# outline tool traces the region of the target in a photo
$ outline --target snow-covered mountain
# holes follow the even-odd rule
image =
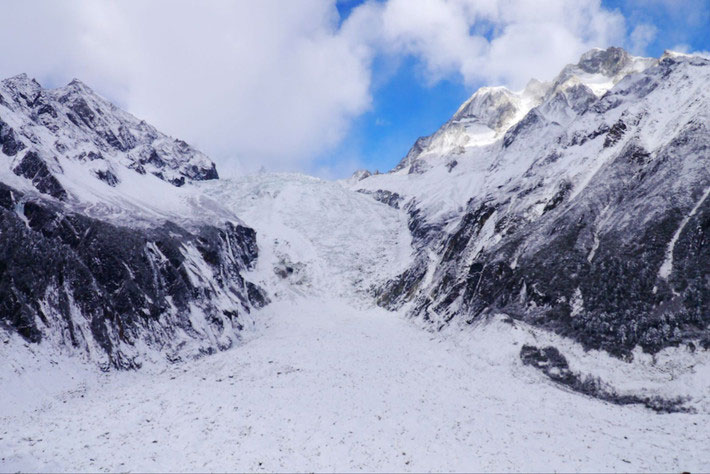
[[[33,175],[33,184],[41,192],[60,198],[68,197],[65,188],[86,179],[85,172],[113,187],[117,186],[129,170],[142,174],[149,173],[176,186],[182,186],[186,181],[213,179],[218,177],[214,164],[207,157],[184,142],[167,136],[145,122],[121,110],[76,79],[63,88],[47,90],[24,74],[0,82],[0,106],[3,110],[0,125],[0,137],[3,152],[12,158],[11,165],[15,174],[29,178],[30,169],[42,167],[42,174],[49,172],[55,175],[55,179]],[[34,150],[36,158],[27,159],[20,153],[24,150]],[[85,166],[71,166],[79,162]]]
[[[231,213],[197,195],[191,183],[218,178],[214,165],[204,154],[124,112],[76,80],[62,88],[47,91],[25,74],[0,82],[0,304],[0,323],[32,342],[42,341],[58,350],[76,352],[107,367],[137,367],[151,352],[174,359],[230,347],[250,320],[248,313],[267,301],[263,291],[242,277],[256,263],[258,253],[255,232]]]
[[[532,78],[524,90],[515,92],[503,87],[482,87],[460,107],[450,120],[431,136],[420,138],[393,171],[405,170],[409,173],[420,173],[432,166],[441,158],[449,158],[447,165],[453,168],[456,156],[500,140],[511,127],[517,124],[534,108],[550,121],[565,125],[586,109],[596,98],[600,97],[628,74],[642,71],[656,61],[650,58],[633,57],[621,48],[610,48],[606,50],[594,49],[583,55],[578,64],[566,66],[552,82],[544,83]]]
[[[588,51],[576,65],[569,65],[550,83],[532,82],[519,94],[502,88],[484,88],[475,93],[435,135],[420,139],[392,173],[352,178],[347,185],[359,191],[399,196],[399,206],[408,212],[417,254],[413,265],[378,291],[379,303],[392,309],[405,305],[410,315],[442,327],[454,319],[470,323],[488,314],[500,312],[577,340],[589,348],[600,348],[620,356],[629,356],[637,344],[652,353],[670,345],[710,346],[710,255],[707,243],[710,229],[710,65],[709,59],[668,52],[658,59],[636,58],[617,48]]]
[[[658,59],[632,57],[619,48],[590,51],[548,83],[533,81],[521,92],[493,86],[480,89],[433,135],[419,139],[398,166],[386,175],[359,171],[346,181],[330,182],[298,174],[263,174],[223,180],[205,155],[124,112],[76,81],[61,89],[47,90],[23,75],[0,82],[0,362],[0,471],[110,470],[379,471],[708,471],[710,406],[710,59],[669,52]]]
[[[670,52],[658,59],[632,57],[620,48],[593,49],[547,84],[534,80],[520,93],[497,87],[480,88],[434,135],[419,139],[398,166],[387,174],[358,173],[343,183],[330,183],[300,175],[258,175],[235,180],[218,180],[214,164],[201,153],[113,106],[77,80],[57,90],[46,90],[24,75],[8,79],[0,86],[2,221],[1,322],[30,341],[44,340],[120,367],[138,366],[149,353],[172,358],[230,347],[250,320],[249,313],[271,299],[343,297],[356,306],[378,305],[405,312],[426,327],[438,329],[453,323],[471,323],[499,313],[626,359],[639,347],[652,353],[675,344],[708,347],[709,298],[707,238],[710,184],[708,152],[709,60]],[[532,364],[555,355],[535,347],[520,356]]]

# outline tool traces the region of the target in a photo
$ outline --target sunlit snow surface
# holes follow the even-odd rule
[[[3,404],[0,433],[1,470],[78,471],[448,471],[707,471],[710,466],[708,414],[659,415],[640,407],[619,407],[562,390],[520,364],[517,353],[528,332],[497,321],[460,335],[432,335],[381,309],[354,309],[348,301],[336,299],[298,299],[274,304],[262,312],[258,331],[243,346],[184,365],[149,368],[143,371],[100,375],[71,370],[71,361],[57,361],[75,379],[63,381],[61,392],[52,380],[22,376],[23,394],[19,405]],[[40,356],[25,362],[46,375],[46,360]],[[53,386],[55,395],[35,399],[35,395]]]
[[[259,265],[249,277],[273,290],[273,303],[254,315],[256,326],[246,332],[243,344],[231,350],[180,364],[153,364],[135,372],[100,374],[94,368],[38,345],[25,345],[18,336],[0,336],[0,471],[622,471],[709,471],[710,421],[708,360],[692,357],[683,349],[668,349],[654,358],[638,353],[632,365],[593,351],[586,354],[578,345],[519,323],[512,327],[501,315],[474,326],[447,328],[443,333],[432,333],[395,314],[368,304],[368,289],[410,265],[411,251],[404,213],[338,185],[299,175],[262,175],[241,180],[200,184],[207,200],[187,202],[197,210],[206,203],[227,207],[257,230],[260,253]],[[619,390],[673,396],[693,394],[695,414],[660,415],[640,406],[620,407],[565,390],[520,362],[519,351],[524,343],[559,346],[573,369],[603,377]],[[296,270],[284,279],[275,272],[285,264]]]

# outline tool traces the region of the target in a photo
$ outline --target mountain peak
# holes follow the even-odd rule
[[[572,84],[580,83],[590,88],[595,95],[600,97],[615,85],[622,78],[631,73],[640,72],[657,63],[658,59],[633,56],[620,47],[610,47],[606,49],[595,48],[584,53],[577,64],[570,64],[564,67],[560,73],[553,81],[553,85],[549,92],[550,96]]]
[[[24,74],[20,74],[0,82],[1,99],[8,110],[2,110],[0,120],[0,144],[5,155],[13,156],[20,150],[31,147],[37,156],[49,158],[46,172],[67,188],[73,196],[76,183],[97,180],[105,183],[105,193],[125,181],[129,183],[147,174],[178,187],[190,182],[219,178],[214,163],[205,155],[184,142],[164,134],[103,98],[80,80],[74,79],[65,86],[51,90],[43,89],[38,82]],[[30,159],[29,164],[36,165],[39,161]],[[37,175],[33,169],[24,174]],[[31,186],[38,189],[34,177]],[[9,161],[6,166],[14,166]]]
[[[90,97],[94,100],[99,102],[108,107],[113,107],[112,103],[101,96],[85,83],[79,79],[74,78],[65,86],[57,88],[50,92],[60,97],[63,97],[62,101],[70,100],[74,100],[77,98],[86,98]]]
[[[495,87],[481,87],[465,102],[459,108],[452,118],[453,121],[468,119],[476,119],[492,128],[496,128],[500,126],[500,122],[504,121],[514,108],[515,94],[506,88],[501,86]]]
[[[606,76],[612,77],[618,74],[633,58],[622,48],[613,46],[606,49],[595,48],[585,53],[581,56],[577,66],[585,72],[592,74],[602,74]]]
[[[25,72],[13,76],[2,80],[2,84],[22,84],[37,83],[34,79],[29,77]]]
[[[72,89],[76,90],[89,92],[93,92],[92,89],[83,82],[77,78],[73,78],[65,87],[65,89]]]
[[[0,85],[4,88],[13,93],[16,99],[21,96],[25,101],[32,100],[41,92],[41,86],[34,78],[30,78],[25,72],[0,81]]]

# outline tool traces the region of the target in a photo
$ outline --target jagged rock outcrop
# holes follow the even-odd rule
[[[689,400],[683,397],[668,399],[658,396],[647,396],[632,394],[620,394],[611,386],[599,377],[581,374],[570,369],[566,358],[556,348],[551,346],[540,348],[524,344],[520,352],[520,358],[524,365],[531,366],[540,371],[553,381],[574,391],[600,399],[618,405],[626,405],[639,404],[660,413],[690,412],[694,411],[683,405]]]

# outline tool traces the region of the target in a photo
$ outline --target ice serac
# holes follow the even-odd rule
[[[472,323],[492,313],[503,313],[581,342],[587,348],[601,349],[627,358],[637,346],[652,353],[677,344],[710,348],[710,198],[710,61],[702,57],[668,52],[658,59],[633,57],[620,48],[591,50],[548,83],[532,82],[524,92],[514,93],[501,88],[484,88],[475,93],[437,133],[416,143],[406,158],[390,173],[366,178],[348,185],[365,193],[386,192],[398,194],[400,207],[408,213],[417,257],[409,269],[377,290],[378,302],[387,307],[406,307],[410,315],[440,327],[457,321]]]
[[[108,102],[76,79],[64,88],[47,90],[24,74],[0,82],[0,330],[15,332],[48,350],[75,353],[106,368],[136,368],[149,358],[181,359],[228,348],[240,339],[242,330],[253,322],[251,312],[267,302],[266,292],[247,279],[258,258],[255,232],[235,215],[200,195],[193,183],[218,178],[214,163],[185,142],[167,136]]]

